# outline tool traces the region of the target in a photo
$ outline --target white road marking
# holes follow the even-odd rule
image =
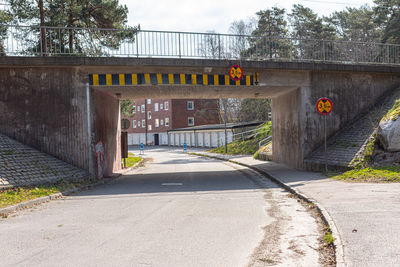
[[[163,183],[160,185],[165,186],[181,186],[184,184],[182,183]]]

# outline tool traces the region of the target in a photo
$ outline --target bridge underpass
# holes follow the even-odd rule
[[[327,119],[328,135],[331,136],[358,117],[358,115],[371,107],[387,92],[400,86],[400,66],[377,65],[280,62],[258,61],[236,61],[193,59],[174,59],[51,57],[36,58],[28,57],[0,57],[0,132],[95,174],[97,173],[96,144],[101,141],[104,145],[105,159],[105,174],[110,175],[121,167],[120,150],[120,125],[119,100],[127,98],[230,98],[234,97],[247,98],[272,98],[273,160],[298,168],[303,168],[303,159],[323,142],[322,117],[315,112],[315,103],[321,97],[329,97],[333,100],[334,111]],[[214,75],[226,75],[232,64],[240,64],[246,75],[259,74],[258,85],[203,85],[183,84],[160,85],[156,84],[132,85],[90,85],[92,74],[127,74],[142,73]]]

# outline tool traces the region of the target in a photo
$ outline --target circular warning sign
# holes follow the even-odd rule
[[[331,100],[330,100],[327,98],[321,98],[317,101],[316,108],[319,114],[323,115],[327,115],[331,113],[332,111],[333,106]]]
[[[241,80],[241,79],[243,76],[243,72],[242,68],[238,65],[232,65],[229,71],[229,75],[232,80],[236,81]]]

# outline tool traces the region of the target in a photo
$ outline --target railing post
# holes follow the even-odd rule
[[[389,45],[386,44],[386,49],[387,47],[386,51],[387,49],[387,62],[389,65],[390,61],[390,57],[389,54],[390,52]]]
[[[139,29],[138,31],[137,29],[136,36],[136,51],[137,57],[139,57],[138,44],[138,43]]]
[[[220,35],[218,35],[218,49],[219,57],[217,58],[221,59],[221,46],[220,39]]]
[[[45,26],[40,26],[41,36],[41,54],[42,56],[46,56],[47,54],[46,35],[46,31],[44,27]]]
[[[325,42],[326,41],[322,40],[322,48],[323,58],[322,56],[323,61],[326,61],[325,50]]]
[[[178,38],[179,52],[179,58],[181,58],[181,49],[180,34],[182,33],[178,33]]]

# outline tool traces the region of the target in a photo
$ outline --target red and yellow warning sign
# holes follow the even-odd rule
[[[333,108],[333,106],[331,100],[327,98],[321,98],[317,101],[316,108],[319,114],[323,115],[327,115],[331,113]]]
[[[229,75],[232,80],[237,81],[241,80],[241,79],[243,76],[243,72],[242,68],[238,65],[232,65],[229,71]]]

